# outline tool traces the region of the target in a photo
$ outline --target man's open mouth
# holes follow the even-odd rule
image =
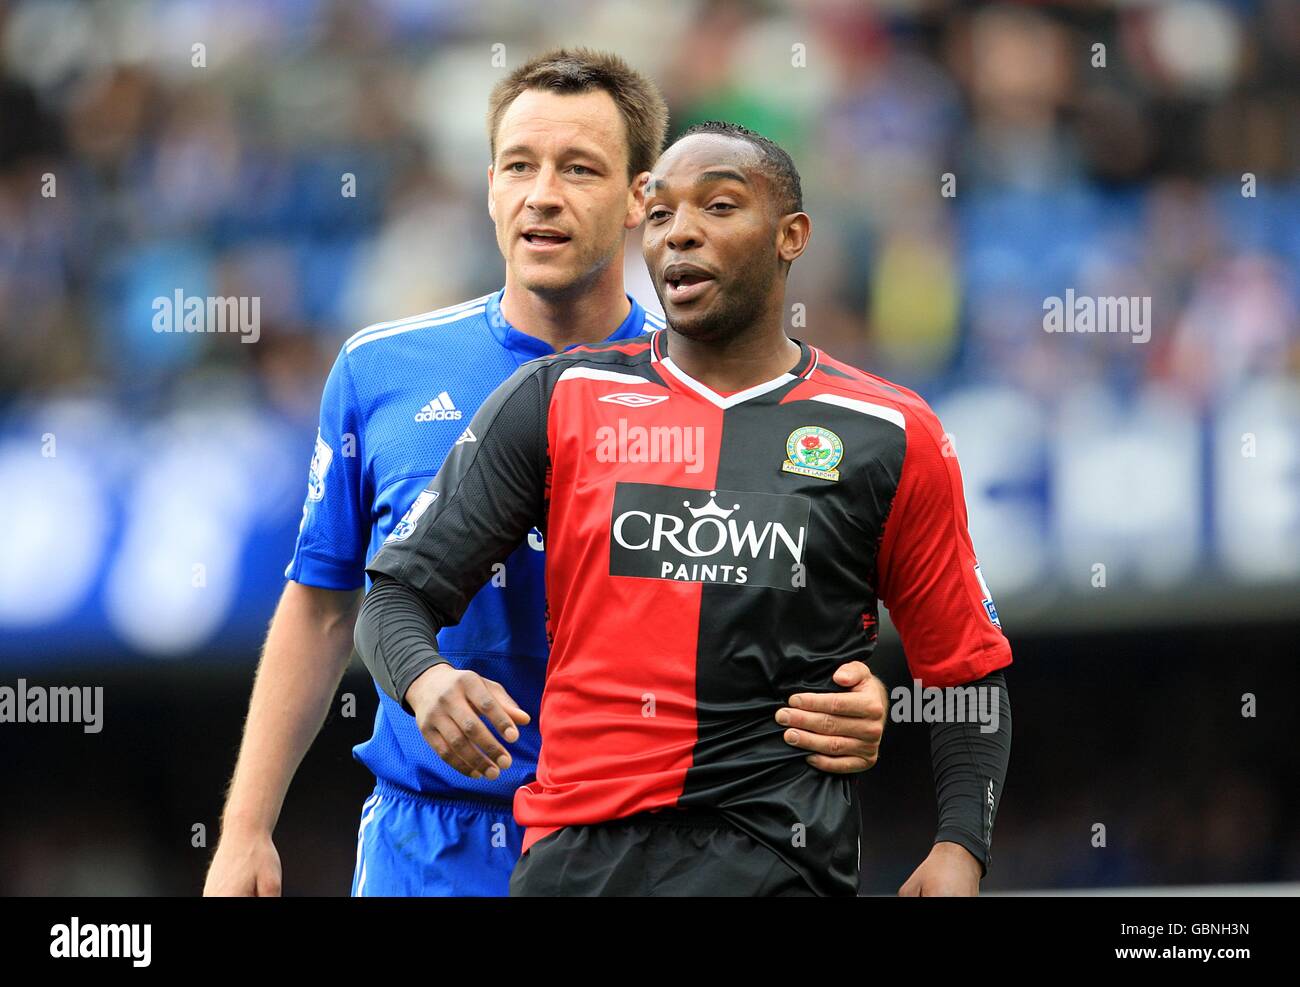
[[[572,238],[558,231],[544,230],[537,230],[533,231],[526,231],[521,235],[531,246],[557,246],[569,242]]]
[[[682,303],[691,301],[703,294],[711,283],[717,279],[705,269],[692,265],[674,264],[665,269],[664,280],[668,290],[667,294],[674,303]]]

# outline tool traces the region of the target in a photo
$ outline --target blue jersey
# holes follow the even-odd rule
[[[442,310],[365,328],[346,341],[326,382],[299,537],[285,576],[302,584],[337,590],[357,589],[366,583],[365,565],[404,515],[419,513],[417,501],[455,443],[477,441],[467,426],[481,403],[524,362],[554,352],[547,343],[511,327],[500,311],[501,291]],[[444,764],[420,733],[412,716],[381,692],[373,737],[355,748],[354,755],[382,781],[425,795],[510,806],[516,787],[533,780],[540,741],[536,723],[548,654],[544,622],[545,592],[541,536],[535,529],[474,598],[460,623],[440,631],[438,650],[457,666],[499,682],[533,719],[510,749],[513,765],[493,781],[468,779]],[[664,323],[629,297],[632,311],[608,339],[630,338]]]

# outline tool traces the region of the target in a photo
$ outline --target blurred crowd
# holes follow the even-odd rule
[[[706,118],[736,119],[783,143],[800,166],[815,237],[793,274],[789,300],[806,305],[806,337],[848,360],[932,394],[968,382],[998,381],[1044,399],[1091,380],[1121,390],[1154,382],[1201,404],[1262,378],[1300,375],[1300,4],[1276,0],[975,5],[918,0],[689,3],[351,0],[19,0],[0,4],[0,401],[89,393],[141,414],[177,405],[201,388],[310,420],[339,341],[364,325],[454,303],[497,288],[504,276],[485,207],[486,95],[507,68],[556,43],[612,48],[660,81],[671,106],[673,132]],[[1067,294],[1151,298],[1150,342],[1141,346],[1127,336],[1045,333],[1044,299]],[[152,331],[153,301],[175,294],[260,297],[261,339]],[[636,250],[630,251],[629,288],[657,308]]]

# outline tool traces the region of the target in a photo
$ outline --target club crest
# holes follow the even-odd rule
[[[781,470],[799,475],[835,481],[839,479],[839,472],[837,468],[843,457],[843,448],[841,440],[833,431],[817,426],[806,426],[797,429],[790,434],[786,446],[786,459]]]

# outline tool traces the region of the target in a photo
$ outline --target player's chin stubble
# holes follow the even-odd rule
[[[561,298],[586,290],[613,261],[617,245],[604,253],[593,250],[589,255],[581,257],[566,265],[536,265],[534,272],[530,275],[526,267],[522,272],[522,283],[527,290],[544,297]]]
[[[771,289],[773,276],[762,264],[749,265],[750,274],[742,280],[726,283],[719,282],[715,291],[715,299],[710,308],[697,312],[674,310],[665,302],[665,287],[656,282],[655,286],[666,315],[666,320],[674,331],[696,342],[714,345],[725,344],[753,327],[760,319]]]

